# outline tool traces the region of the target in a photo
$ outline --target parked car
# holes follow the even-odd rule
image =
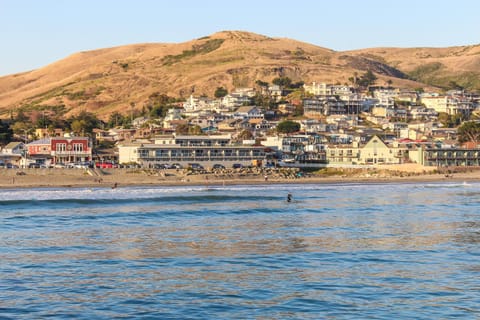
[[[275,166],[275,164],[273,163],[265,163],[264,167],[267,168],[274,168]]]
[[[28,168],[41,168],[41,164],[39,163],[30,163],[28,166]]]
[[[172,168],[177,169],[181,169],[184,167],[178,163],[174,163],[170,166],[172,166]]]
[[[11,163],[7,163],[6,166],[6,168],[13,169],[17,169],[19,168],[18,165],[16,165]]]
[[[73,166],[75,167],[73,168],[86,169],[90,167],[90,164],[87,162],[81,162],[79,163],[75,163]]]
[[[203,170],[204,168],[203,166],[197,163],[190,163],[189,162],[188,167],[194,170]]]
[[[117,166],[111,161],[104,161],[102,162],[96,162],[95,165],[96,168],[116,168]]]
[[[225,166],[221,164],[215,164],[211,167],[214,169],[225,169]]]
[[[172,165],[168,164],[164,163],[166,164],[155,164],[154,167],[156,169],[171,169],[172,167]]]
[[[244,167],[243,166],[243,165],[239,163],[234,163],[232,166],[232,168],[236,169]]]

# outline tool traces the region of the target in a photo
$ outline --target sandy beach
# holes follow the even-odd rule
[[[397,168],[365,170],[346,170],[323,173],[315,172],[300,176],[294,170],[275,169],[252,172],[243,170],[225,170],[221,172],[209,172],[195,173],[187,170],[121,169],[18,169],[0,169],[0,188],[66,187],[117,187],[151,185],[218,185],[251,184],[300,183],[373,183],[404,182],[416,183],[442,181],[471,182],[480,181],[480,169],[472,170],[463,168],[439,171],[431,170],[413,169],[409,167]]]

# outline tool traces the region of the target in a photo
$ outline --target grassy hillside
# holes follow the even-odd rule
[[[480,90],[480,45],[468,46],[442,48],[380,48],[366,49],[348,52],[349,54],[357,56],[373,56],[387,64],[400,70],[409,78],[429,85],[448,89],[455,83],[465,88],[472,90]]]
[[[391,79],[394,85],[413,87],[425,86],[422,82],[433,85],[441,85],[455,81],[459,84],[478,89],[478,75],[480,71],[479,46],[436,49],[423,48],[411,49],[370,49],[346,52],[337,52],[324,48],[290,39],[269,37],[252,33],[236,31],[224,31],[209,36],[178,44],[138,44],[77,53],[40,69],[18,74],[0,77],[0,117],[5,117],[10,110],[20,107],[39,110],[55,108],[69,114],[85,110],[93,112],[105,119],[113,111],[125,112],[133,103],[137,109],[142,107],[153,93],[163,93],[177,97],[186,97],[191,94],[212,96],[216,87],[223,86],[230,90],[236,87],[254,86],[256,80],[271,82],[274,77],[289,76],[293,81],[344,83],[356,72],[360,74],[368,70],[375,72],[379,79],[379,85]]]

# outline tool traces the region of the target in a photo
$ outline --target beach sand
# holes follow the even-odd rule
[[[409,167],[401,167],[377,168],[370,170],[338,170],[333,174],[329,175],[312,173],[302,177],[290,173],[286,174],[278,170],[271,170],[255,174],[237,170],[227,170],[221,173],[212,173],[192,174],[186,170],[112,169],[12,169],[0,169],[0,188],[66,187],[114,187],[139,186],[213,185],[256,184],[301,183],[323,184],[328,183],[376,183],[405,182],[414,183],[443,181],[470,182],[480,181],[480,169],[470,169],[460,168],[442,171],[421,169],[417,166],[413,169]]]

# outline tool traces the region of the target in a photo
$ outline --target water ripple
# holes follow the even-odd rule
[[[111,189],[68,189],[0,190],[0,319],[72,319],[151,318],[166,319],[312,319],[329,318],[352,319],[387,319],[475,318],[480,311],[479,289],[480,253],[479,184],[434,183],[422,185],[402,184],[290,185],[221,187],[144,187]],[[294,195],[294,203],[285,202],[288,191]]]

